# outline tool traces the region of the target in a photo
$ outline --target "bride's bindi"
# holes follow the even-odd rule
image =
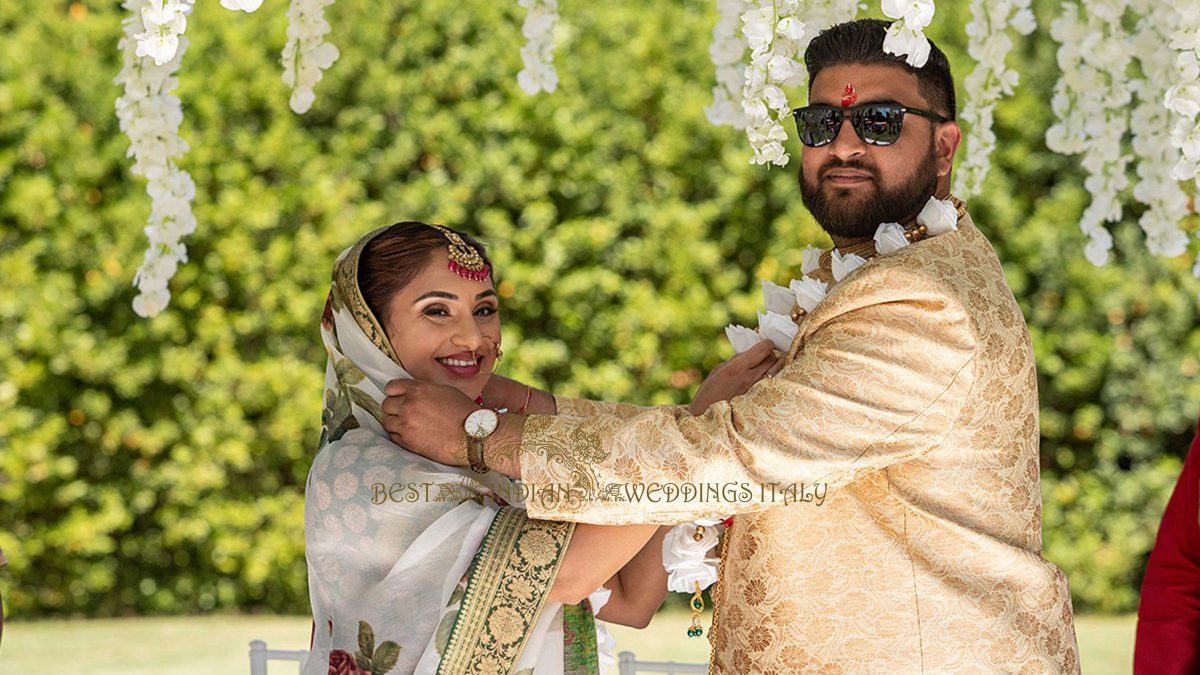
[[[852,84],[847,84],[843,93],[841,100],[841,105],[843,108],[852,106],[856,102],[858,97],[855,89]]]

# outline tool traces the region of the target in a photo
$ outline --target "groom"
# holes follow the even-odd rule
[[[712,673],[816,672],[895,673],[937,672],[1071,673],[1080,671],[1066,575],[1041,557],[1038,401],[1030,336],[993,250],[957,200],[948,199],[952,160],[961,139],[948,60],[935,45],[926,66],[916,69],[881,49],[888,23],[863,20],[836,25],[815,37],[805,54],[811,105],[796,114],[803,150],[800,180],[803,201],[836,245],[808,275],[829,289],[817,305],[799,300],[791,315],[798,327],[781,371],[695,417],[679,407],[640,408],[557,399],[557,415],[504,415],[483,442],[482,464],[518,479],[537,493],[527,501],[530,517],[606,524],[667,523],[734,514],[725,538],[714,620]],[[408,381],[389,383],[386,427],[403,446],[443,463],[467,465],[461,425],[479,407],[452,389]],[[628,491],[612,500],[612,486],[655,485],[690,489],[693,499],[648,499],[650,492]],[[730,360],[729,365],[763,357],[759,348]],[[801,498],[815,488],[825,491],[822,501]],[[852,253],[868,261],[850,273]],[[702,388],[723,386],[711,376]]]

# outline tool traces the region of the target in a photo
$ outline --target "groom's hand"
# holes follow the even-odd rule
[[[693,415],[701,415],[716,401],[727,400],[744,393],[755,383],[764,377],[771,377],[783,367],[784,359],[782,355],[777,355],[770,340],[763,340],[752,348],[733,357],[714,368],[702,384],[689,408]]]
[[[466,466],[464,423],[469,414],[480,408],[463,393],[449,386],[411,380],[391,380],[386,386],[382,409],[385,414],[383,426],[392,441],[410,451],[440,463],[452,466]]]

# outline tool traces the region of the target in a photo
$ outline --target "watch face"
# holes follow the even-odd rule
[[[483,438],[494,432],[498,424],[498,418],[495,412],[486,409],[473,412],[467,419],[465,423],[465,429],[468,434],[477,438]]]

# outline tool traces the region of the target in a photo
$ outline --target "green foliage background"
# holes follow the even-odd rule
[[[752,322],[760,277],[786,281],[799,266],[802,245],[829,243],[801,205],[793,165],[781,170],[752,167],[744,138],[703,118],[713,75],[707,51],[715,14],[702,0],[565,2],[558,51],[559,91],[530,99],[517,88],[521,11],[515,2],[474,0],[339,1],[329,15],[342,56],[317,89],[317,104],[305,117],[290,112],[277,58],[285,40],[285,2],[270,0],[254,15],[235,14],[208,0],[197,3],[179,89],[185,108],[186,167],[198,183],[198,232],[188,240],[191,258],[172,282],[172,307],[156,320],[141,320],[130,307],[149,205],[141,179],[132,179],[113,109],[120,13],[117,1],[8,0],[0,5],[0,407],[0,546],[10,558],[4,599],[15,616],[183,613],[228,609],[307,613],[302,488],[319,433],[323,354],[317,328],[334,256],[369,228],[407,218],[449,223],[477,232],[492,244],[505,301],[506,373],[569,394],[652,403],[685,402],[709,368],[730,354],[720,330],[727,322]],[[1041,378],[1045,554],[1069,573],[1078,611],[1133,610],[1144,561],[1200,408],[1197,284],[1189,275],[1190,260],[1154,260],[1144,250],[1133,207],[1117,227],[1116,263],[1098,270],[1084,260],[1077,222],[1087,200],[1077,159],[1048,153],[1043,141],[1056,69],[1047,29],[1057,3],[1038,0],[1039,31],[1013,55],[1023,84],[996,112],[1000,146],[986,193],[970,202],[976,220],[996,246],[1033,334]],[[933,35],[951,56],[959,82],[970,71],[965,46],[966,1],[941,0]]]

